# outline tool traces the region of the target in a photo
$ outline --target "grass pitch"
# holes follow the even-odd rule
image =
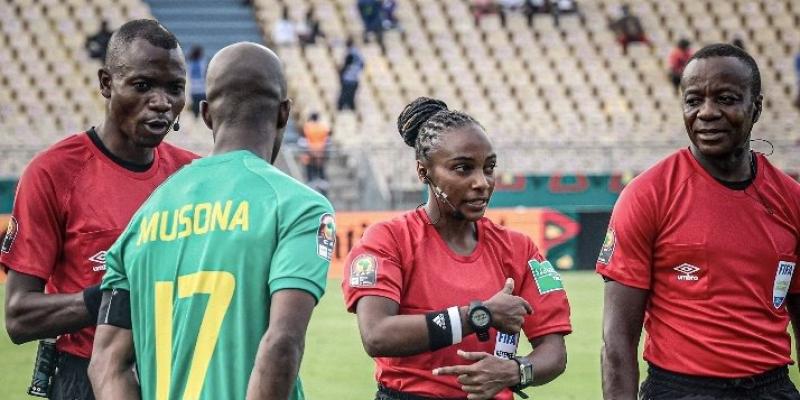
[[[327,293],[315,311],[309,329],[301,373],[307,398],[313,400],[372,399],[375,391],[373,362],[362,349],[354,315],[345,312],[339,280],[329,280]],[[528,389],[527,393],[538,399],[570,400],[601,399],[599,354],[601,339],[602,297],[602,280],[590,272],[572,272],[562,274],[571,304],[574,333],[567,337],[568,364],[567,371],[559,378],[547,385]],[[0,339],[0,378],[1,398],[10,400],[32,399],[25,394],[30,380],[36,348],[35,342],[19,346],[13,345],[3,328]],[[790,372],[793,382],[800,382],[797,367],[791,367]],[[520,349],[520,353],[530,351],[528,347]],[[0,307],[0,319],[4,320],[2,307]],[[0,299],[4,293],[0,284]]]

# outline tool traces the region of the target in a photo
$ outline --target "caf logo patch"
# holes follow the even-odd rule
[[[12,246],[18,233],[19,227],[17,221],[14,216],[11,216],[8,225],[7,230],[0,249],[4,253],[8,253]]]
[[[335,233],[335,221],[333,215],[329,213],[325,213],[320,218],[320,224],[317,233],[317,255],[328,261],[331,261],[335,245],[336,236]]]
[[[615,248],[616,240],[615,232],[613,228],[609,227],[605,236],[603,244],[600,253],[598,257],[598,262],[608,265],[612,257]]]
[[[377,261],[375,257],[369,254],[361,254],[352,261],[350,268],[350,287],[369,287],[374,286],[377,282]]]

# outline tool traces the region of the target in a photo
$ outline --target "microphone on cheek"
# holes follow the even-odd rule
[[[437,197],[442,199],[451,209],[451,216],[457,219],[462,219],[460,220],[466,219],[466,216],[459,210],[450,202],[446,193],[441,190],[437,185],[433,185],[434,191]]]

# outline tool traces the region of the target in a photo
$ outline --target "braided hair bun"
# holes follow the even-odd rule
[[[422,125],[437,113],[448,110],[446,103],[440,100],[426,97],[419,97],[407,105],[400,114],[397,121],[397,127],[400,134],[406,144],[411,147],[414,148]]]

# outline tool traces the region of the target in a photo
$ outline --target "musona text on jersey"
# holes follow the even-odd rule
[[[247,231],[249,227],[249,205],[247,201],[238,201],[234,210],[234,203],[231,199],[223,203],[219,202],[209,203],[186,204],[178,209],[166,211],[157,211],[142,218],[137,242],[137,246],[150,241],[170,241],[185,238],[191,235],[202,235],[212,231],[232,231],[236,230]]]

